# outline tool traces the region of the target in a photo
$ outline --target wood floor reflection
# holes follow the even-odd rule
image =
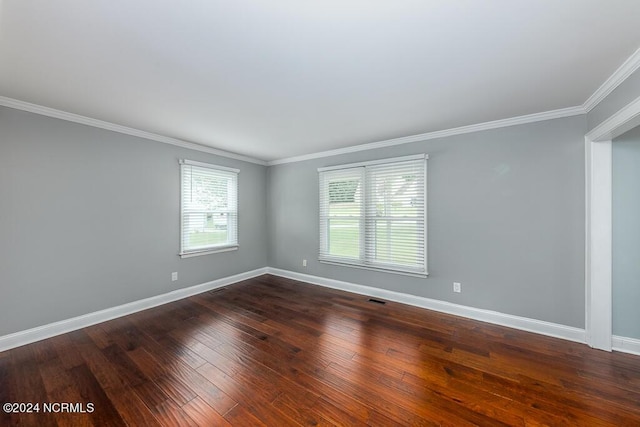
[[[389,302],[383,305],[370,302],[366,297],[267,275],[221,289],[1,353],[0,358],[0,402],[67,402],[94,405],[93,412],[56,412],[0,413],[0,425],[168,425],[237,426],[360,425],[388,426],[397,425],[468,425],[561,426],[640,425],[640,357],[594,350],[583,345]]]

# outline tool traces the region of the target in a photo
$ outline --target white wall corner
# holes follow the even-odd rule
[[[589,132],[586,136],[588,140],[596,142],[609,141],[636,127],[640,125],[640,95],[624,107],[608,118]]]
[[[604,121],[585,136],[585,156],[586,202],[585,211],[586,235],[585,245],[586,333],[587,343],[595,348],[611,351],[612,347],[612,217],[612,140],[627,131],[640,125],[640,96]],[[638,50],[627,65],[635,70],[640,66],[640,50]]]
[[[612,141],[594,142],[586,137],[586,157],[589,162],[586,169],[587,205],[586,209],[587,215],[586,221],[588,228],[586,236],[586,317],[585,322],[587,343],[592,347],[611,352],[612,322],[612,186]]]
[[[447,302],[398,292],[381,289],[337,280],[269,267],[268,273],[274,275],[326,287],[354,293],[379,298],[436,311],[503,326],[576,342],[585,343],[585,330],[578,328],[522,317]]]

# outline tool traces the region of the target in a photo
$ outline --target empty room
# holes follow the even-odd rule
[[[219,1],[0,0],[0,426],[412,426],[640,426],[640,2],[636,0],[473,0]]]

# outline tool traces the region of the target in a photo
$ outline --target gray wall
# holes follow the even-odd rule
[[[620,336],[640,339],[640,185],[640,126],[614,140],[613,147],[613,174],[612,179],[613,217],[613,333]]]
[[[640,95],[640,70],[636,71],[587,115],[518,126],[266,168],[252,164],[6,108],[0,108],[0,336],[269,265],[275,267],[584,328],[584,134]],[[423,279],[318,263],[318,167],[425,152],[429,154],[429,278]],[[181,260],[177,255],[179,247],[179,157],[240,168],[240,251]],[[624,257],[637,256],[625,224],[623,232],[614,230],[614,334],[640,338],[632,302],[640,300],[639,288],[620,285],[634,275]],[[618,139],[614,145],[614,228],[628,220],[630,204],[638,203],[622,183],[638,177],[627,164],[637,157],[637,129]],[[451,293],[452,281],[462,281],[463,293]],[[180,281],[170,282],[171,271],[179,271]],[[310,263],[303,269],[303,257]]]
[[[469,134],[270,167],[268,173],[268,227],[273,237],[269,241],[269,266],[492,310],[582,328],[584,324],[584,136],[586,130],[586,116],[578,116]],[[428,152],[428,225],[429,277],[424,279],[318,263],[318,167],[406,155]],[[453,294],[452,281],[462,282],[462,294]],[[302,258],[308,259],[308,267],[302,268]]]
[[[607,119],[640,96],[640,69],[638,69],[588,113],[588,131],[593,129]]]
[[[209,281],[267,265],[266,202],[266,167],[234,160],[7,108],[0,107],[0,336]],[[239,251],[179,259],[179,157],[239,168]],[[179,281],[170,282],[171,271],[179,271]]]

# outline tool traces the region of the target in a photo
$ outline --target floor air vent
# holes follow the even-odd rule
[[[386,304],[386,303],[387,302],[376,299],[371,298],[367,301],[374,303],[383,305]]]

